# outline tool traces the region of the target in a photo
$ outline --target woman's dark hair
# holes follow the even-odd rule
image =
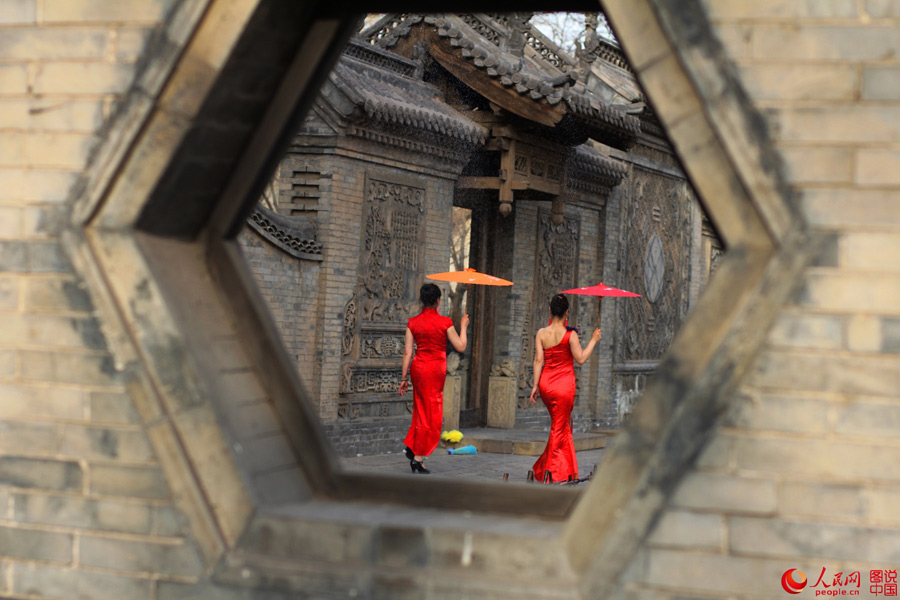
[[[563,317],[569,308],[569,303],[565,296],[561,294],[557,294],[550,300],[550,311],[552,316],[559,317]]]
[[[441,297],[441,291],[439,287],[432,283],[424,283],[420,290],[420,300],[425,307],[433,307]]]

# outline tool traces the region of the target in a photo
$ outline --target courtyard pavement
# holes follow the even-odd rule
[[[431,471],[430,477],[457,479],[462,478],[502,482],[505,473],[510,483],[525,483],[528,473],[538,456],[507,453],[480,452],[476,455],[450,455],[447,451],[447,445],[442,443],[425,462],[425,466]],[[346,470],[368,472],[412,475],[408,461],[405,457],[402,444],[398,444],[397,451],[377,455],[342,458],[341,463]],[[471,440],[485,437],[487,431],[493,439],[531,439],[536,436],[546,440],[548,432],[476,429],[460,431]],[[601,460],[604,452],[604,448],[576,451],[580,479],[584,478],[593,472]],[[468,444],[465,436],[460,443],[452,446],[464,446]]]

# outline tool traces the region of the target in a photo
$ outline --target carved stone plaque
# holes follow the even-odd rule
[[[402,401],[387,394],[395,394],[399,383],[406,322],[417,295],[424,249],[425,208],[425,190],[411,185],[385,181],[371,177],[366,180],[365,202],[363,208],[363,237],[361,244],[359,277],[355,292],[346,302],[343,317],[341,394],[366,395],[361,408],[354,399],[354,405],[362,411],[360,416],[386,416],[405,411]],[[370,407],[366,403],[381,403]]]

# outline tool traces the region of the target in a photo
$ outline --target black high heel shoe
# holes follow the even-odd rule
[[[408,460],[412,461],[413,459],[414,461],[415,456],[412,450],[408,447],[406,447],[405,450],[405,454]]]
[[[421,462],[414,459],[410,459],[410,463],[411,469],[413,473],[430,474],[430,470],[426,469]]]

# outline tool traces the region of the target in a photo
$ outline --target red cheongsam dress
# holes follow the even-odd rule
[[[408,327],[412,333],[417,347],[410,368],[414,399],[411,425],[404,444],[416,455],[427,456],[433,452],[439,443],[443,417],[443,390],[447,371],[446,360],[447,330],[454,325],[450,318],[442,316],[434,308],[424,308],[421,313],[408,321]]]
[[[533,466],[536,481],[543,482],[548,470],[552,481],[556,482],[578,477],[578,469],[571,428],[570,419],[574,404],[576,384],[573,364],[574,360],[569,345],[571,331],[567,331],[558,345],[544,350],[544,363],[539,382],[539,390],[542,400],[549,412],[551,419],[551,425],[549,437],[545,450]]]

